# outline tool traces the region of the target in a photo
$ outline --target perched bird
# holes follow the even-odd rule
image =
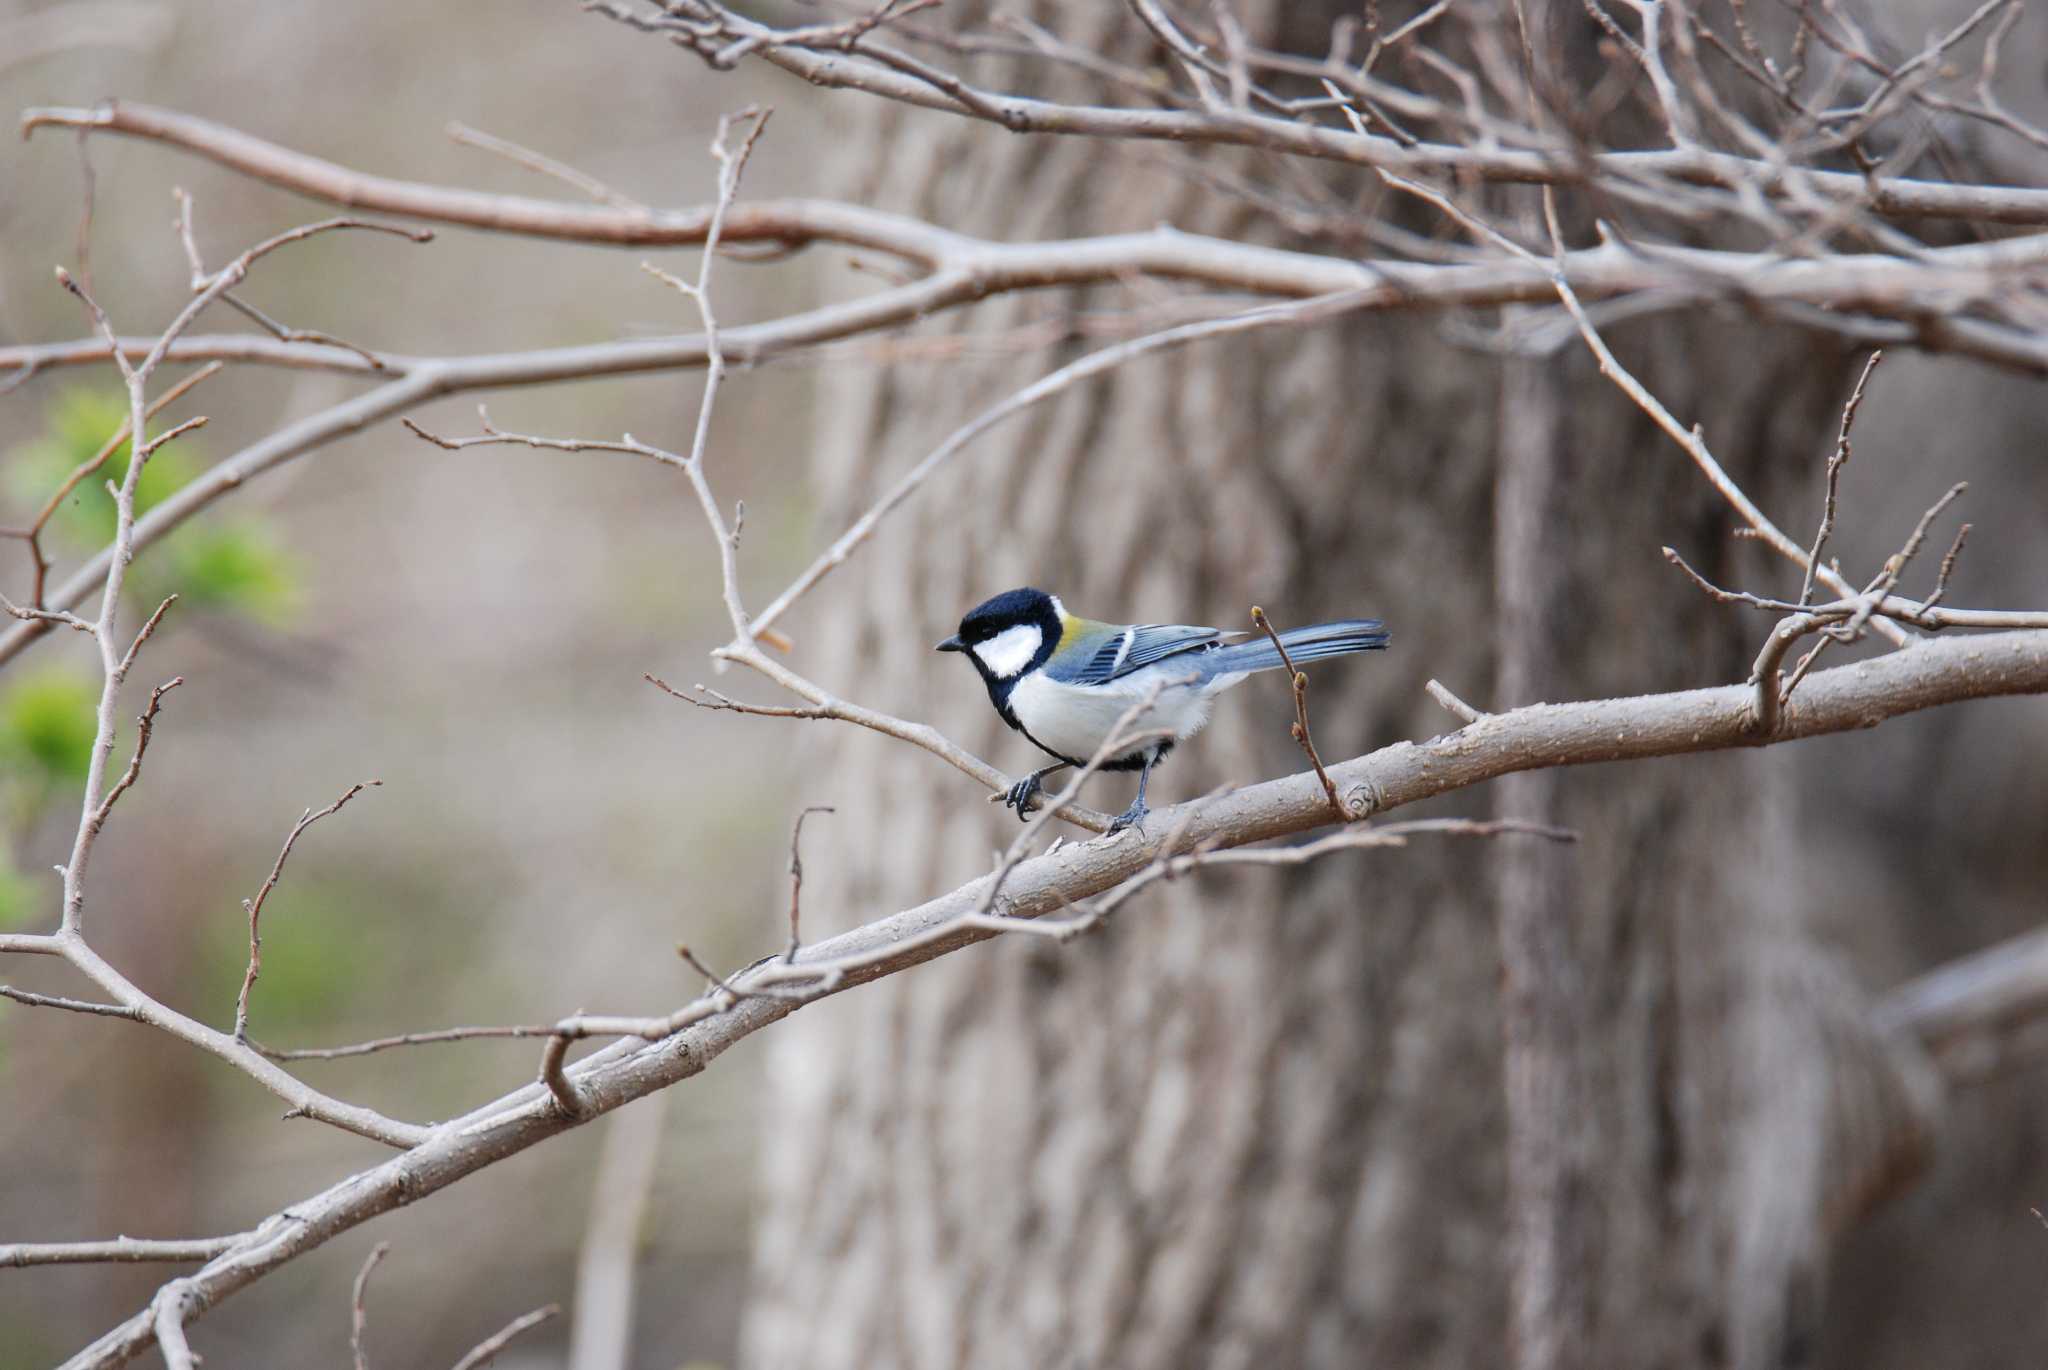
[[[1019,588],[993,597],[967,613],[956,634],[937,644],[937,650],[965,653],[984,681],[994,707],[1007,724],[1057,760],[1012,785],[1003,801],[1024,818],[1045,777],[1066,767],[1083,765],[1107,742],[1123,714],[1156,690],[1156,698],[1126,731],[1169,731],[1171,737],[1146,741],[1107,762],[1104,769],[1140,771],[1137,797],[1110,827],[1111,834],[1141,823],[1148,811],[1144,798],[1151,768],[1173,748],[1205,726],[1213,697],[1254,672],[1282,667],[1282,656],[1269,640],[1234,641],[1246,634],[1186,625],[1115,625],[1072,616],[1057,598],[1037,589]],[[1293,629],[1279,635],[1295,664],[1386,647],[1390,637],[1378,620],[1343,620]]]

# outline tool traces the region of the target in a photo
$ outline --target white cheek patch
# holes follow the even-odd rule
[[[992,638],[973,647],[973,651],[990,672],[1000,679],[1007,679],[1024,670],[1036,655],[1042,643],[1042,631],[1037,625],[1021,624],[1007,628]]]

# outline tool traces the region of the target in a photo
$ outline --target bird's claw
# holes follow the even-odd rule
[[[1142,837],[1144,833],[1144,819],[1149,815],[1149,808],[1141,801],[1134,801],[1131,806],[1111,822],[1104,835],[1112,837],[1127,829],[1136,828]]]
[[[1015,810],[1021,823],[1028,821],[1033,803],[1043,788],[1040,775],[1032,772],[1011,785],[1003,797],[1004,806]]]

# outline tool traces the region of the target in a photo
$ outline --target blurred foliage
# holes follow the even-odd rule
[[[0,847],[0,930],[12,929],[28,922],[37,902],[37,889],[35,883],[15,867],[4,849]]]
[[[56,796],[84,783],[96,729],[97,684],[80,670],[47,668],[10,679],[0,691],[0,927],[26,920],[34,904],[33,888],[14,868],[7,837],[27,831]],[[260,516],[184,525],[135,561],[128,580],[139,601],[152,607],[175,592],[184,608],[234,614],[281,626],[299,602],[300,575],[295,562]],[[119,391],[72,386],[58,391],[46,410],[42,434],[9,452],[5,493],[23,510],[36,511],[78,468],[94,459],[127,417],[126,397]],[[123,442],[100,469],[77,481],[45,527],[45,556],[59,550],[92,551],[111,542],[117,514],[107,483],[124,479],[132,444]],[[138,515],[159,505],[204,470],[203,450],[189,437],[158,450],[141,473],[137,487]]]
[[[274,626],[286,621],[299,598],[299,568],[261,518],[244,517],[187,524],[137,560],[130,579],[140,598],[153,603],[177,592],[184,607],[242,613]],[[38,508],[77,467],[91,460],[127,417],[126,399],[117,391],[72,386],[57,393],[49,407],[42,435],[14,449],[9,464],[8,495],[29,509]],[[52,516],[48,531],[55,539],[79,549],[97,549],[112,539],[116,510],[106,482],[123,480],[131,446],[124,441],[100,471],[80,481]],[[191,436],[159,449],[146,466],[137,485],[137,514],[153,509],[204,471],[203,450]]]
[[[360,1008],[364,985],[390,979],[403,959],[379,937],[365,934],[362,910],[388,902],[391,892],[360,881],[322,878],[314,867],[300,868],[306,854],[302,850],[265,902],[262,917],[262,971],[251,997],[251,1035],[277,1045],[297,1045],[316,1030],[344,1026]],[[239,899],[253,896],[268,868],[252,872],[247,892],[223,895],[220,915],[205,915],[206,931],[194,992],[202,1005],[231,1004],[238,992],[248,957],[248,923]]]
[[[39,901],[38,883],[22,872],[9,852],[8,834],[26,830],[58,795],[73,792],[85,779],[95,736],[96,686],[85,673],[70,667],[46,666],[0,683],[0,930],[29,923]]]
[[[81,671],[55,666],[23,674],[0,691],[0,757],[10,778],[20,777],[44,793],[52,786],[84,783],[96,732],[96,697],[92,683]]]

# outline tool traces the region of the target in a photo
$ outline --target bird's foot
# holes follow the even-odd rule
[[[1032,808],[1043,788],[1041,772],[1033,772],[1014,783],[1005,793],[1002,801],[1007,808],[1014,809],[1020,821],[1028,821]]]
[[[1105,836],[1114,836],[1129,828],[1135,828],[1144,836],[1144,819],[1149,815],[1149,809],[1142,799],[1137,799],[1123,813],[1113,820],[1106,831]]]

